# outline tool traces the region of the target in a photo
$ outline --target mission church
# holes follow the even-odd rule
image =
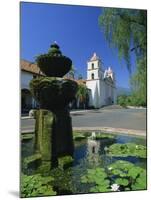
[[[87,86],[88,93],[87,104],[84,108],[99,108],[106,105],[115,104],[116,102],[116,83],[115,76],[111,68],[109,66],[107,70],[103,70],[101,59],[94,53],[93,55],[87,63],[87,79],[85,80],[74,80],[79,84],[83,84]],[[37,103],[32,97],[29,88],[29,82],[34,78],[42,76],[45,76],[40,70],[36,64],[23,60],[21,60],[21,104],[22,108],[21,109],[22,113],[29,112],[30,109],[37,108],[38,104]],[[73,108],[80,108],[80,105],[78,97],[75,102],[73,102],[77,105]],[[67,75],[65,78],[72,78]]]
[[[115,104],[117,96],[116,95],[116,84],[115,75],[110,67],[104,71],[102,67],[102,63],[100,58],[94,53],[93,55],[87,63],[87,76],[86,85],[89,90],[90,88],[89,101],[89,106],[94,106],[95,108],[99,108],[106,105]]]

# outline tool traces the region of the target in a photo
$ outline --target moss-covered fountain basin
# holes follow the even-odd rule
[[[22,140],[22,175],[23,183],[27,183],[22,186],[22,197],[27,197],[27,192],[29,196],[44,196],[53,195],[74,194],[87,193],[102,192],[143,190],[146,189],[146,140],[144,137],[140,137],[128,135],[101,133],[99,131],[93,132],[79,132],[75,131],[73,135],[75,148],[73,159],[67,156],[59,159],[59,165],[57,168],[50,170],[49,163],[33,162],[31,166],[27,164],[30,157],[34,160],[33,154],[33,147],[34,137],[29,140]],[[32,182],[32,178],[35,183],[40,182],[34,189],[34,192],[29,192],[28,179]],[[39,158],[37,154],[35,159],[37,162]],[[43,185],[44,187],[40,192],[39,189]],[[41,184],[44,180],[45,184]]]
[[[40,106],[44,109],[52,110],[57,109],[57,110],[65,108],[74,97],[77,90],[77,83],[74,81],[56,77],[40,77],[42,78],[37,78],[32,80],[30,84],[31,92],[37,101],[40,102]]]
[[[62,77],[71,69],[72,61],[71,59],[63,55],[58,44],[55,41],[55,43],[51,45],[49,51],[48,49],[48,53],[37,56],[36,60],[37,64],[43,73],[48,76],[53,77]]]

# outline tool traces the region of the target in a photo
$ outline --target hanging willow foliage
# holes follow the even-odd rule
[[[136,60],[136,69],[135,73],[131,77],[131,84],[133,92],[132,97],[136,100],[136,104],[146,105],[146,94],[147,72],[147,60],[146,62],[147,56],[147,14],[146,10],[123,9],[117,8],[104,8],[102,13],[99,17],[99,25],[111,47],[118,49],[119,60],[123,59],[126,61],[128,70],[131,74],[131,54],[134,53]]]

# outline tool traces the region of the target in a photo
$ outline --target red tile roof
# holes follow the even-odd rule
[[[21,63],[21,70],[29,72],[34,74],[43,75],[43,74],[40,70],[39,68],[35,63],[31,63],[31,62],[25,60],[21,60],[20,65]]]
[[[38,66],[34,63],[28,62],[30,61],[23,60],[22,59],[20,63],[21,65],[21,70],[32,73],[32,74],[36,74],[44,76],[44,75],[40,70]],[[66,79],[70,79],[75,81],[79,84],[86,84],[86,80],[80,79],[81,80],[76,80],[72,78],[67,78],[66,75],[64,78]]]

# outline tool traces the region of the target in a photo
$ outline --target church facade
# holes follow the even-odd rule
[[[111,67],[108,67],[108,69],[104,70],[103,71],[101,59],[94,53],[93,55],[87,63],[87,76],[86,85],[89,90],[90,88],[89,101],[89,105],[90,107],[99,108],[106,105],[116,104],[117,95],[116,94],[116,84],[115,75],[112,70]]]

